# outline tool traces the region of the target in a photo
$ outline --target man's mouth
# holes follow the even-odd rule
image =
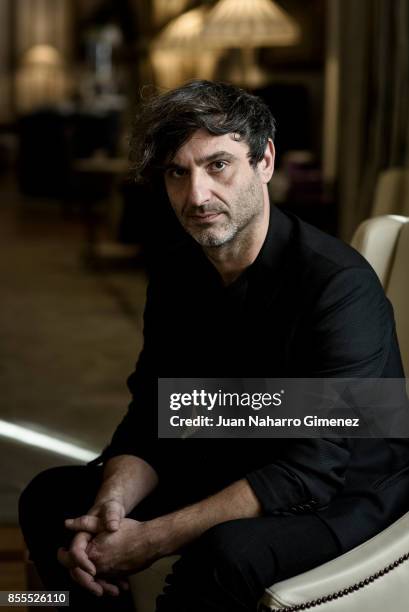
[[[208,212],[210,213],[199,214],[195,214],[189,215],[189,219],[190,217],[194,222],[199,223],[208,223],[213,221],[217,219],[222,213],[218,212]]]

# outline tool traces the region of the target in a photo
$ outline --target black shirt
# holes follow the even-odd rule
[[[398,378],[404,376],[396,337],[392,308],[373,269],[354,249],[299,220],[272,207],[266,240],[255,262],[230,286],[224,287],[217,272],[198,245],[188,237],[162,259],[149,284],[144,319],[144,345],[135,370],[127,382],[133,398],[127,413],[102,456],[103,461],[118,454],[134,454],[143,458],[156,469],[160,478],[168,478],[178,470],[196,481],[204,465],[207,475],[214,479],[215,490],[230,481],[246,476],[267,514],[315,512],[331,527],[346,550],[378,532],[408,509],[409,489],[409,445],[407,440],[343,439],[181,440],[157,439],[157,377],[259,377]],[[387,482],[394,478],[393,486],[378,487],[378,481]]]

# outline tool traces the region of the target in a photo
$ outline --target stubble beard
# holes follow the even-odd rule
[[[230,207],[226,212],[221,211],[226,220],[218,220],[217,224],[214,228],[211,224],[208,228],[192,228],[191,225],[183,224],[186,231],[203,247],[221,247],[231,242],[243,232],[262,212],[263,195],[261,186],[257,184],[255,180],[251,180],[247,187],[240,191],[233,207]]]

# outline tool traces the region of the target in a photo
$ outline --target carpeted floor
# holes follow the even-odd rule
[[[102,269],[95,271],[84,265],[81,255],[84,247],[84,231],[78,214],[64,216],[58,203],[21,198],[17,193],[11,180],[0,183],[0,312],[0,419],[43,432],[97,452],[108,441],[115,426],[126,409],[129,397],[125,382],[133,367],[141,347],[142,330],[141,325],[146,285],[143,269],[109,271]],[[40,470],[50,466],[74,462],[59,455],[5,439],[0,436],[0,523],[15,523],[17,497],[26,483]]]

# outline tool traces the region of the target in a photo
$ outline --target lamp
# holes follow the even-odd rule
[[[185,12],[165,26],[151,44],[151,60],[161,85],[170,88],[176,86],[185,80],[192,78],[198,73],[204,78],[211,78],[215,64],[219,57],[221,51],[204,48],[201,38],[201,33],[209,10],[205,5]]]
[[[224,48],[240,48],[242,55],[242,84],[253,86],[257,85],[262,78],[256,64],[254,53],[256,47],[288,46],[298,43],[301,37],[300,28],[293,18],[289,15],[272,0],[221,0],[211,9],[207,16],[200,36],[202,43],[216,49]]]
[[[20,112],[27,112],[39,107],[46,106],[54,106],[65,100],[69,87],[69,81],[65,71],[65,65],[62,55],[56,47],[46,44],[40,44],[29,48],[24,54],[19,64],[16,76],[17,98],[17,107]]]
[[[204,26],[205,17],[209,10],[204,6],[199,7],[188,11],[178,17],[170,21],[168,25],[163,28],[157,37],[153,40],[152,48],[165,50],[172,49],[178,49],[180,50],[191,49],[198,46],[201,32]]]
[[[155,25],[159,26],[185,11],[190,0],[153,0],[152,8],[153,12]]]
[[[196,62],[198,72],[202,78],[211,77],[211,71],[221,53],[228,48],[241,49],[241,74],[235,80],[239,80],[243,85],[254,86],[265,80],[265,75],[258,69],[254,56],[255,48],[265,46],[284,46],[296,44],[301,38],[300,28],[293,18],[271,0],[221,0],[211,9],[204,6],[188,11],[172,21],[161,31],[151,45],[154,67],[163,66],[159,69],[169,86],[175,84],[168,81],[172,78],[171,54],[176,50],[179,54],[179,63]],[[178,73],[173,57],[173,74]],[[167,69],[163,68],[167,62]],[[183,80],[177,77],[177,81]]]
[[[300,30],[294,19],[291,17],[272,0],[220,0],[207,15],[201,37],[214,47],[243,47],[280,46],[292,45],[298,42],[300,38]]]
[[[47,66],[51,68],[62,65],[62,59],[61,55],[57,49],[50,45],[43,44],[39,45],[36,45],[27,50],[22,59],[22,63],[26,65],[41,66]]]

